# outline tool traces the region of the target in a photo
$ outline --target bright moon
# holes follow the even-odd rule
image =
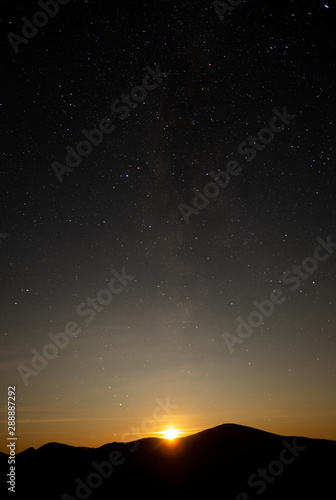
[[[174,429],[170,428],[171,429],[166,430],[164,434],[166,439],[172,440],[176,438],[178,434],[178,431]]]

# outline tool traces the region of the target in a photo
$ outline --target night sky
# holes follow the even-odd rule
[[[336,266],[335,189],[335,7],[318,0],[234,1],[230,9],[207,2],[69,0],[40,28],[22,42],[23,16],[30,21],[40,8],[37,2],[5,2],[1,19],[2,78],[0,109],[3,125],[2,133],[0,245],[1,265],[1,320],[0,345],[2,428],[6,434],[7,386],[16,385],[17,451],[55,441],[78,446],[99,446],[105,443],[159,434],[172,425],[183,435],[230,421],[281,434],[336,439],[336,403],[335,270]],[[62,347],[49,347],[55,337]],[[100,127],[109,132],[85,133]],[[36,16],[37,23],[44,24],[45,17]],[[36,358],[44,350],[49,359]]]

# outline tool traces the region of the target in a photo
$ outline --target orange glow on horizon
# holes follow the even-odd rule
[[[170,428],[163,432],[164,436],[164,438],[171,441],[177,438],[179,433],[180,432],[173,428]]]

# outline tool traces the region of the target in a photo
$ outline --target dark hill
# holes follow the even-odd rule
[[[4,477],[8,471],[7,456],[0,454],[1,480],[1,498],[25,499],[31,497],[35,500],[75,500],[111,500],[119,496],[126,499],[141,495],[148,499],[167,498],[171,495],[176,499],[204,498],[208,499],[217,498],[237,500],[269,499],[276,500],[335,498],[335,490],[333,478],[336,462],[336,442],[298,437],[285,437],[234,424],[226,424],[171,442],[154,437],[130,443],[111,443],[96,449],[76,447],[55,443],[49,443],[36,450],[32,447],[16,456],[16,495],[7,492]]]

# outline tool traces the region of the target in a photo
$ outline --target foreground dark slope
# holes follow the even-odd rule
[[[112,499],[119,495],[128,498],[134,495],[142,495],[149,499],[166,498],[169,493],[176,498],[222,498],[236,500],[244,500],[257,498],[277,500],[335,498],[334,478],[336,461],[336,442],[332,441],[303,438],[284,437],[250,428],[231,424],[225,424],[181,439],[173,444],[164,440],[154,438],[144,439],[136,443],[114,443],[105,445],[97,449],[77,448],[56,443],[50,443],[36,450],[31,448],[18,455],[16,463],[16,494],[7,493],[5,498],[61,499],[64,493],[63,499]],[[110,454],[115,451],[120,452],[123,458],[118,454],[113,455],[121,464],[113,467],[113,472],[108,475],[108,468],[104,468],[107,478],[99,477],[92,463],[100,464],[104,461],[109,461]],[[4,481],[4,472],[8,472],[7,457],[2,454],[0,458],[1,473],[1,499],[6,488]],[[88,491],[83,485],[93,472],[91,487]],[[258,476],[261,469],[266,469],[267,478]],[[80,478],[83,482],[80,489],[75,478]],[[102,484],[95,489],[95,481]]]

